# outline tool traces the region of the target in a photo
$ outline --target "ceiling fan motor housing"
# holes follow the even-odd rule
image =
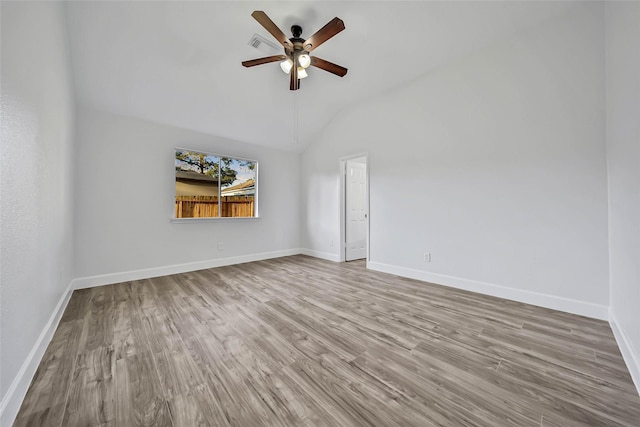
[[[302,54],[308,54],[307,49],[311,47],[310,44],[305,47],[305,42],[306,40],[300,37],[302,33],[302,28],[298,25],[292,25],[291,30],[293,37],[289,39],[293,46],[293,50],[292,51],[285,48],[285,53],[293,59],[298,56]]]

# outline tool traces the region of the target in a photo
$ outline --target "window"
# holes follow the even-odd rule
[[[257,181],[258,163],[254,161],[229,157],[177,148],[175,152],[175,218],[257,217]]]

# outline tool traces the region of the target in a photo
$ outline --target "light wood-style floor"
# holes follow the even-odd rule
[[[365,270],[363,262],[339,264],[302,256],[296,256],[75,291],[36,374],[14,425],[19,426],[284,426],[428,426],[433,425],[516,426],[640,426],[640,401],[607,323],[587,318]]]

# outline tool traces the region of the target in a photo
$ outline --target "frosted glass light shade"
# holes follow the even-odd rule
[[[303,54],[298,57],[298,60],[299,64],[302,68],[306,68],[305,69],[309,67],[311,62],[310,56],[306,54]]]
[[[285,74],[288,74],[290,71],[293,65],[293,63],[291,59],[286,59],[280,63],[280,66],[282,70]]]
[[[298,67],[298,78],[301,79],[308,77],[308,74],[304,68],[300,67]]]

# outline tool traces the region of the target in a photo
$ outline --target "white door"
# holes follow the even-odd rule
[[[345,181],[346,187],[346,214],[345,216],[346,222],[345,226],[346,242],[345,260],[349,261],[366,258],[366,229],[367,225],[366,202],[366,164],[356,160],[348,160],[346,163],[346,177]]]

